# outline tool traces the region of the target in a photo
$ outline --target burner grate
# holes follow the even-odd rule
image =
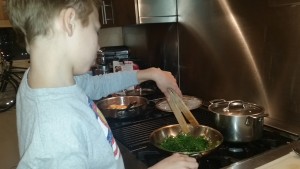
[[[115,138],[124,145],[131,151],[133,151],[141,148],[146,145],[149,141],[149,137],[151,133],[152,132],[157,129],[163,126],[173,124],[177,124],[177,123],[176,119],[172,116],[168,116],[170,117],[159,118],[161,119],[155,119],[150,121],[146,121],[142,123],[135,124],[128,126],[120,128],[114,129],[112,131],[114,135]]]
[[[149,116],[141,117],[137,119],[130,121],[122,121],[110,120],[108,121],[113,133],[115,138],[125,146],[131,151],[134,151],[146,147],[149,142],[149,137],[152,132],[157,129],[164,126],[174,124],[178,124],[178,123],[174,115],[171,113],[152,111]],[[213,120],[212,113],[199,109],[192,112],[201,125],[211,126],[210,124]],[[155,115],[159,113],[159,116]]]

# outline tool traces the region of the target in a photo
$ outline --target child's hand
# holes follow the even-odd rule
[[[146,69],[138,71],[138,79],[140,83],[144,81],[151,80],[155,81],[159,89],[164,93],[166,97],[169,97],[168,88],[171,88],[175,90],[175,92],[181,96],[182,96],[181,90],[179,88],[177,84],[176,80],[173,75],[169,72],[168,71],[164,71],[158,68],[148,68],[150,69]]]
[[[149,168],[150,169],[197,169],[199,165],[196,160],[195,158],[190,157],[186,155],[178,154],[180,153],[176,153],[166,158]]]

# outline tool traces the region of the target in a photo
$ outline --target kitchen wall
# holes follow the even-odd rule
[[[137,51],[137,55],[150,64],[171,70],[178,79],[183,93],[196,96],[206,101],[221,98],[229,100],[242,100],[258,104],[264,107],[269,115],[265,120],[266,124],[295,133],[300,134],[300,57],[300,45],[300,22],[299,18],[300,12],[299,0],[216,0],[212,1],[200,0],[178,0],[178,23],[168,25],[166,29],[158,28],[158,25],[141,25],[123,28],[124,44]]]
[[[124,44],[123,39],[122,27],[113,27],[111,28],[104,28],[100,29],[99,35],[101,38],[99,39],[99,43],[101,47],[112,46],[122,46]]]
[[[300,100],[299,84],[300,80],[299,57],[299,48],[298,44],[300,40],[299,34],[300,30],[298,17],[300,13],[299,6],[286,1],[274,0],[270,1],[264,0],[247,0],[241,1],[237,0],[199,1],[187,1],[179,0],[178,10],[179,14],[179,36],[180,48],[179,46],[181,73],[181,86],[182,90],[188,93],[196,95],[206,100],[221,98],[232,100],[239,99],[250,102],[256,103],[264,107],[269,116],[266,120],[267,123],[283,129],[300,133],[300,114],[299,110]]]
[[[124,27],[123,28],[124,44],[130,47],[132,55],[138,58],[143,62],[144,68],[151,67],[159,67],[165,70],[171,71],[175,76],[179,76],[178,61],[178,52],[176,49],[178,48],[177,25],[177,23],[162,23],[160,24],[148,24],[132,26]]]
[[[265,91],[262,79],[262,74],[263,68],[260,61],[265,56],[263,55],[266,24],[265,26],[265,1],[261,0],[247,0],[243,1],[231,0],[230,1],[220,0],[215,1],[191,0],[187,2],[178,0],[179,5],[178,9],[179,15],[179,37],[180,45],[179,49],[180,53],[181,77],[181,87],[185,92],[196,95],[207,100],[222,98],[230,100],[239,99],[265,105],[266,101]]]

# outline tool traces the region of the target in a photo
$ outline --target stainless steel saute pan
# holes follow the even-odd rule
[[[140,96],[115,96],[117,97],[112,97],[101,100],[96,103],[98,107],[101,111],[105,117],[110,118],[121,119],[128,118],[132,118],[140,115],[144,113],[148,103],[148,99],[145,98]],[[128,105],[131,105],[131,108],[127,108]]]
[[[191,135],[196,137],[201,136],[203,137],[210,142],[210,145],[208,149],[200,152],[177,152],[180,153],[185,154],[194,157],[199,157],[204,156],[208,154],[220,146],[223,141],[223,137],[221,133],[218,131],[212,128],[207,126],[201,125],[194,127],[192,125],[188,125],[190,132]],[[180,128],[179,124],[173,124],[175,125],[170,125],[162,127],[152,132],[150,136],[150,142],[156,147],[164,151],[170,152],[171,153],[175,153],[175,152],[168,150],[164,149],[161,145],[162,142],[167,138],[172,136],[176,136],[180,133],[182,133],[181,126]]]

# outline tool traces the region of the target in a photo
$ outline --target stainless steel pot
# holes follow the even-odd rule
[[[129,118],[135,117],[140,115],[143,114],[147,106],[148,102],[148,100],[146,98],[138,96],[115,96],[117,97],[112,97],[104,99],[101,100],[96,103],[98,107],[101,111],[105,117],[112,118],[120,119]],[[125,106],[125,107],[132,103],[134,103],[134,104],[131,108],[127,109],[112,109],[110,106],[112,105]]]
[[[264,121],[264,117],[269,115],[264,112],[264,108],[255,104],[246,102],[240,100],[230,101],[221,100],[210,103],[208,109],[215,114],[215,119],[216,129],[220,131],[223,135],[225,141],[234,142],[250,142],[258,139],[262,137]]]
[[[196,137],[198,136],[202,136],[210,142],[211,144],[210,148],[204,151],[198,152],[177,152],[184,154],[195,157],[200,157],[208,154],[217,148],[221,145],[223,141],[223,137],[221,133],[218,131],[210,127],[202,125],[195,127],[191,126],[193,125],[189,125],[190,133],[191,135]],[[152,132],[150,136],[150,143],[154,145],[156,147],[164,151],[171,153],[175,153],[175,152],[167,150],[161,147],[161,143],[167,138],[171,136],[176,136],[180,133],[183,133],[179,124],[173,124],[175,125],[170,125],[162,127]]]

